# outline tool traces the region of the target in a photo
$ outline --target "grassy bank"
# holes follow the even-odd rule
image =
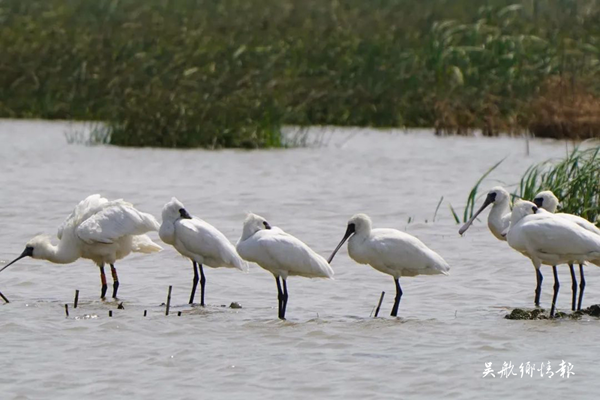
[[[1,0],[0,5],[0,117],[27,117],[107,120],[112,128],[111,143],[119,145],[181,147],[279,147],[281,124],[311,125],[320,124],[389,127],[434,127],[441,133],[464,133],[477,128],[490,135],[527,129],[542,137],[584,137],[600,135],[600,2],[593,0],[454,1],[380,0],[94,0]]]

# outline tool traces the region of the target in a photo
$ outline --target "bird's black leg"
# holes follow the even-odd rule
[[[539,268],[536,268],[536,279],[537,283],[535,291],[535,298],[534,302],[536,306],[539,306],[540,304],[541,286],[542,288],[543,277],[541,272]]]
[[[573,264],[569,264],[570,271],[572,280],[572,311],[576,311],[577,291],[577,280],[574,269]]]
[[[104,267],[104,265],[103,265],[98,268],[100,268],[101,286],[101,299],[104,299],[106,294],[107,289],[107,285]]]
[[[282,309],[283,307],[282,316],[283,318],[281,319],[285,319],[286,307],[287,309],[288,295],[287,284],[286,279],[283,279],[282,277],[283,285],[283,300]]]
[[[560,285],[559,284],[557,270],[556,266],[553,266],[554,282],[555,280],[554,287],[554,291],[551,308],[550,315],[551,319],[554,315],[556,307],[556,303]]]
[[[203,267],[202,264],[199,264],[200,277],[201,293],[201,301],[200,305],[204,307],[205,305],[205,300],[204,302],[205,296],[205,287],[206,279],[203,271]]]
[[[279,319],[285,319],[282,313],[283,297],[283,292],[282,290],[280,281],[278,276],[275,277],[278,291],[278,315]]]
[[[396,288],[396,295],[393,308],[392,309],[391,316],[396,317],[398,312],[399,304],[403,293],[400,286],[399,279],[400,278],[394,278],[394,280]]]
[[[119,281],[116,269],[113,264],[110,264],[111,268],[111,272],[113,280],[113,293],[112,297],[116,299],[117,297],[117,293],[119,286]]]
[[[586,284],[585,277],[584,278],[583,264],[579,264],[580,270],[580,277],[579,296],[577,310],[581,310],[582,302],[583,295]]]
[[[196,290],[199,279],[198,271],[196,262],[192,260],[193,266],[193,273],[194,271],[193,283],[190,297],[189,304],[193,304],[193,302],[195,295]]]

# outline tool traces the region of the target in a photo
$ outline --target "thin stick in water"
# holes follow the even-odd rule
[[[384,296],[385,296],[385,292],[383,291],[382,291],[378,304],[375,311],[374,317],[377,317],[381,307]]]
[[[434,222],[441,204],[444,198],[442,195],[438,203],[433,216],[432,222]]]
[[[111,311],[110,309],[108,314],[110,318],[111,316],[112,318],[113,314],[112,309]]]
[[[65,309],[66,317],[70,317],[69,316],[68,304],[65,304]]]
[[[178,311],[178,314],[176,315],[181,316],[182,315],[182,311]]]
[[[3,292],[0,292],[0,296],[5,302],[6,303],[10,303],[8,299],[1,293]]]
[[[170,304],[171,298],[172,286],[170,285],[168,289],[168,293],[166,307],[166,311],[165,315],[168,316],[169,314]]]
[[[76,290],[75,293],[74,304],[74,308],[77,308],[78,304],[79,294],[79,290]]]
[[[143,316],[146,317],[147,315],[147,310],[144,310],[144,312]]]

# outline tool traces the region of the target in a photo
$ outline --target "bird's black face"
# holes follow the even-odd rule
[[[341,247],[350,236],[356,232],[356,227],[355,223],[350,223],[347,225],[347,229],[344,235],[344,236],[336,248],[332,253],[328,260],[328,263],[331,263],[335,255]]]
[[[538,210],[538,207],[537,206],[533,206],[532,209],[534,214],[536,214]]]
[[[347,229],[345,235],[345,236],[349,237],[351,234],[355,233],[356,229],[356,227],[355,223],[350,223],[347,225]]]
[[[542,197],[538,197],[533,200],[533,203],[535,203],[537,207],[542,207],[543,205],[543,199]]]
[[[263,224],[265,228],[266,229],[270,230],[272,228],[270,224],[266,221],[263,221]]]
[[[179,211],[181,218],[186,219],[192,219],[191,215],[183,208],[182,207]]]
[[[0,272],[7,268],[19,260],[25,257],[31,257],[33,256],[34,248],[33,246],[26,246],[25,250],[21,253],[21,255],[6,265],[1,269],[0,268]]]
[[[23,251],[22,255],[32,257],[33,255],[34,247],[32,246],[26,246],[25,250]]]
[[[495,202],[497,195],[498,194],[494,191],[488,193],[484,202],[477,212],[471,217],[469,221],[462,226],[459,231],[459,234],[462,235],[470,226],[477,217],[486,207]]]

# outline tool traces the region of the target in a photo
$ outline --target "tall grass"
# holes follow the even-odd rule
[[[0,117],[35,117],[106,121],[112,130],[111,143],[128,146],[203,147],[258,147],[281,146],[282,124],[399,127],[434,127],[440,133],[465,133],[478,128],[488,135],[531,128],[538,136],[594,136],[600,131],[600,2],[595,0],[433,0],[224,0],[1,0],[0,11]]]
[[[560,211],[577,215],[597,224],[600,213],[600,146],[584,150],[575,149],[562,160],[550,160],[530,166],[524,173],[512,194],[512,198],[522,198],[528,200],[533,200],[536,194],[545,190],[551,190],[558,198],[560,202]],[[464,215],[464,223],[474,214],[474,202],[477,197],[479,185],[499,163],[488,170],[477,182],[469,194]]]
[[[527,169],[520,181],[514,195],[526,199],[533,199],[536,194],[543,190],[550,190],[559,198],[561,206],[560,211],[578,215],[597,224],[600,211],[600,147],[584,150],[574,149],[565,159],[558,161],[548,161],[540,164],[534,165]]]

